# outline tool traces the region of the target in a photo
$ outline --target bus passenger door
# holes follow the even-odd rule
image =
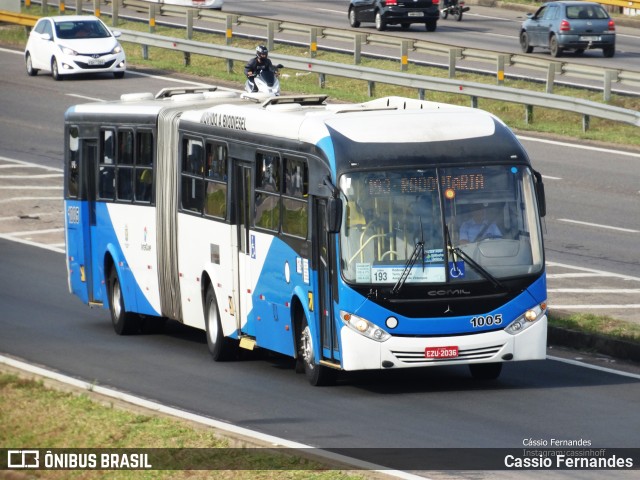
[[[314,252],[317,268],[318,287],[317,291],[319,312],[319,330],[321,350],[321,358],[325,360],[338,361],[339,359],[336,355],[339,350],[335,325],[333,304],[334,296],[332,281],[335,287],[335,260],[334,235],[327,232],[326,215],[327,204],[325,199],[317,199],[315,207],[315,230],[314,235],[317,240]]]
[[[249,321],[249,314],[252,308],[252,292],[251,257],[252,253],[250,232],[252,200],[252,170],[250,164],[236,164],[235,169],[236,203],[237,245],[238,245],[236,270],[234,290],[237,292],[235,300],[237,304],[236,318],[238,333],[246,335],[255,336],[254,323]]]
[[[82,148],[82,161],[84,165],[86,192],[89,235],[85,237],[85,256],[86,260],[85,267],[87,285],[89,286],[89,302],[101,301],[105,298],[105,294],[96,294],[104,288],[103,280],[106,280],[99,275],[98,269],[101,265],[98,264],[93,257],[93,251],[92,246],[96,231],[96,191],[95,189],[96,169],[98,158],[98,146],[96,140],[84,140]]]

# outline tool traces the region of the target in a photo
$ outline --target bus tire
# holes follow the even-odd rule
[[[302,360],[305,374],[310,384],[314,386],[325,386],[335,384],[335,371],[317,363],[315,359],[312,336],[306,318],[303,318],[300,327],[298,346],[298,357]]]
[[[497,362],[495,363],[489,363],[469,364],[470,373],[474,379],[481,380],[493,380],[497,379],[500,375],[502,368],[502,362]]]
[[[119,335],[128,335],[136,333],[140,330],[141,322],[139,315],[125,310],[125,306],[124,297],[119,279],[115,267],[110,270],[109,281],[109,306],[112,322],[115,332]]]
[[[205,298],[205,315],[206,333],[208,348],[211,355],[215,361],[223,361],[233,359],[237,353],[237,342],[232,339],[224,337],[219,312],[217,301],[213,287],[209,284]]]

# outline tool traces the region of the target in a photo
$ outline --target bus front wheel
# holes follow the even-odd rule
[[[125,310],[124,298],[120,282],[115,267],[110,270],[109,283],[109,306],[113,325],[115,332],[119,335],[128,335],[136,333],[140,330],[141,323],[139,315]]]
[[[298,342],[298,357],[302,362],[304,368],[304,372],[310,384],[314,386],[319,386],[332,385],[335,381],[335,371],[317,363],[315,358],[312,335],[306,319],[304,317],[300,326],[300,330]]]
[[[214,360],[219,361],[229,360],[235,356],[237,352],[237,342],[224,336],[221,324],[220,316],[217,301],[213,287],[209,284],[205,299],[205,311],[206,333],[208,348]]]

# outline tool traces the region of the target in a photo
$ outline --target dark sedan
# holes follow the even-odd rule
[[[350,26],[356,28],[360,26],[361,22],[374,22],[377,30],[382,31],[386,29],[388,25],[399,25],[404,29],[408,29],[411,24],[420,23],[424,24],[428,32],[435,32],[440,14],[439,7],[439,0],[350,0],[348,15]]]
[[[581,55],[586,49],[602,49],[604,57],[613,57],[615,53],[615,24],[603,6],[597,3],[574,1],[560,1],[542,5],[535,14],[527,14],[528,18],[523,22],[520,32],[520,42],[523,53],[531,53],[536,46],[550,50],[551,56],[558,57],[566,50],[572,50]]]

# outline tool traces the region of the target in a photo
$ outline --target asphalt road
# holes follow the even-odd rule
[[[465,367],[357,374],[333,388],[311,389],[303,376],[295,375],[288,360],[275,357],[251,358],[221,365],[210,362],[204,334],[170,321],[164,334],[120,338],[113,333],[107,311],[90,309],[68,294],[63,254],[14,242],[51,243],[53,250],[60,250],[60,239],[42,240],[56,235],[56,216],[43,228],[44,218],[21,218],[13,213],[19,208],[32,212],[62,204],[58,193],[57,200],[19,200],[23,197],[56,197],[55,191],[32,189],[61,181],[55,172],[62,166],[62,115],[68,106],[93,99],[115,99],[123,92],[154,91],[171,84],[171,80],[130,74],[121,82],[108,77],[55,83],[48,75],[27,79],[20,55],[0,50],[0,83],[4,97],[0,107],[0,241],[0,352],[58,370],[64,373],[269,434],[320,447],[521,447],[525,438],[589,439],[594,447],[637,447],[640,419],[636,412],[640,386],[639,380],[553,360],[506,365],[500,380],[488,384],[472,380]],[[640,227],[638,216],[639,156],[524,140],[535,165],[545,175],[549,202],[546,241],[550,275],[575,274],[549,281],[550,287],[574,288],[581,281],[593,294],[579,294],[579,301],[609,302],[614,293],[597,293],[618,281],[633,291],[640,276],[636,246]],[[29,224],[25,234],[15,231],[16,226]],[[22,178],[11,178],[19,170]]]

